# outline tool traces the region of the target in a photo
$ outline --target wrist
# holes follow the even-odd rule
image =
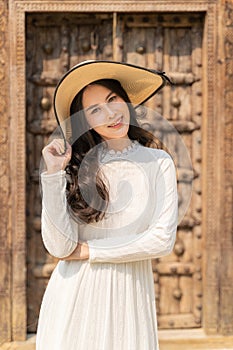
[[[49,175],[57,173],[64,170],[65,169],[63,169],[59,167],[51,167],[53,168],[48,168],[46,173],[48,174],[46,175]]]

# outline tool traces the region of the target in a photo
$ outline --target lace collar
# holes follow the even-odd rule
[[[139,144],[139,142],[135,140],[133,141],[132,141],[130,145],[126,147],[121,151],[117,151],[113,149],[110,149],[105,146],[102,147],[100,154],[100,160],[101,162],[113,159],[127,158],[127,156],[133,152],[138,148]]]

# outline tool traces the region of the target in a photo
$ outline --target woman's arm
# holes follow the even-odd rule
[[[71,157],[71,148],[69,144],[67,144],[67,149],[64,154],[64,149],[63,140],[56,139],[43,149],[43,154],[47,168],[47,172],[41,174],[42,196],[42,216],[41,220],[42,224],[42,238],[45,246],[51,255],[59,258],[63,258],[70,255],[77,246],[78,240],[78,227],[77,223],[73,221],[68,212],[66,197],[66,179],[64,170]]]
[[[104,262],[117,263],[142,260],[161,257],[168,254],[172,251],[176,236],[178,207],[176,174],[174,164],[171,158],[167,156],[161,160],[159,173],[156,178],[156,197],[153,201],[152,205],[154,205],[154,201],[155,199],[156,207],[151,222],[147,230],[144,232],[137,234],[128,235],[123,237],[117,237],[106,239],[99,239],[87,241],[89,248],[89,262]]]
[[[85,260],[89,258],[89,247],[87,243],[85,242],[79,242],[77,246],[73,252],[68,256],[61,259],[62,260],[67,260],[65,261],[72,260]]]
[[[71,254],[77,246],[78,240],[78,224],[72,220],[67,209],[66,194],[66,181],[65,172],[61,170],[59,172],[52,174],[43,173],[41,176],[42,192],[42,215],[41,219],[42,225],[42,236],[43,242],[46,248],[51,255],[58,258],[63,258]]]

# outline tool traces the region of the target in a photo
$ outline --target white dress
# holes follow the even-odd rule
[[[78,240],[88,241],[90,255],[89,260],[77,261],[68,261],[60,260],[52,274],[42,301],[38,326],[36,350],[158,350],[157,325],[153,277],[151,259],[161,257],[170,253],[174,245],[177,225],[177,196],[175,166],[169,155],[165,151],[146,148],[135,142],[132,147],[117,153],[109,151],[101,158],[102,171],[110,186],[110,203],[105,218],[99,222],[91,224],[77,224],[68,213],[65,193],[66,185],[66,178],[64,170],[47,176],[45,172],[41,176],[43,193],[42,226],[43,241],[50,254],[59,258],[69,256],[76,248]]]

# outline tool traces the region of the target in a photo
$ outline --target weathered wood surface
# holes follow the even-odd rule
[[[0,66],[0,83],[2,88],[0,90],[0,197],[1,209],[0,232],[0,343],[11,340],[11,249],[10,232],[11,228],[10,207],[10,182],[9,169],[10,165],[9,152],[9,141],[10,137],[9,126],[9,117],[7,108],[9,101],[9,96],[7,88],[9,86],[8,73],[8,48],[7,44],[8,38],[7,32],[8,24],[7,19],[8,17],[7,6],[6,2],[2,0],[0,3]]]
[[[221,42],[222,44],[219,49],[221,57],[223,57],[223,49],[225,53],[225,60],[226,64],[223,67],[220,78],[225,81],[225,87],[222,92],[221,97],[224,101],[225,109],[224,132],[223,152],[224,152],[223,162],[224,176],[224,183],[222,186],[224,192],[222,211],[221,240],[221,262],[220,285],[220,308],[219,313],[221,316],[220,331],[224,334],[233,334],[233,287],[233,238],[233,218],[232,220],[233,212],[233,1],[225,1],[225,8],[222,8],[220,14],[220,21],[218,34],[219,38],[224,38]],[[224,111],[219,101],[220,106],[218,112],[222,114]],[[224,29],[221,25],[222,21],[227,25]]]

